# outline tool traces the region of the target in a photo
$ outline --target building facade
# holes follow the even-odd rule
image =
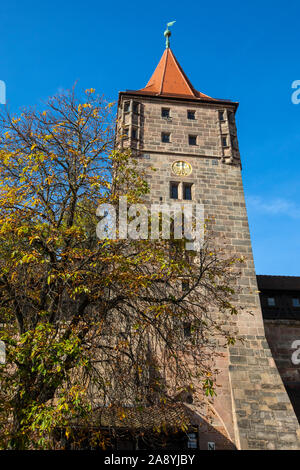
[[[300,277],[288,276],[272,276],[258,275],[257,280],[260,293],[261,306],[263,315],[266,337],[279,372],[299,422],[300,422]]]
[[[170,203],[176,200],[183,202],[190,200],[204,205],[205,217],[212,221],[210,230],[216,240],[221,240],[229,254],[245,257],[246,261],[239,281],[240,287],[237,303],[244,310],[236,318],[235,328],[242,341],[224,351],[221,357],[216,359],[216,365],[220,371],[218,382],[220,391],[213,403],[207,406],[206,414],[190,406],[193,416],[193,422],[198,428],[198,448],[203,449],[211,448],[222,449],[300,449],[299,424],[266,339],[254,266],[241,173],[241,164],[235,119],[238,103],[227,100],[214,99],[196,90],[189,81],[175,57],[171,49],[167,46],[158,65],[146,86],[140,90],[120,92],[118,104],[118,130],[124,148],[130,148],[138,160],[141,169],[145,170],[150,188],[150,201],[154,203]],[[153,174],[152,166],[157,170]]]

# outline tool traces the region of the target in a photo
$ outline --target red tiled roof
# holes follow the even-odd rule
[[[211,100],[214,101],[219,101],[194,89],[194,88],[185,74],[175,57],[171,49],[167,48],[164,52],[157,67],[156,68],[152,76],[145,87],[135,92],[145,94],[160,96],[178,96],[186,98]]]
[[[90,426],[109,427],[121,428],[150,429],[160,426],[164,423],[168,427],[180,428],[183,424],[190,425],[192,424],[193,413],[188,407],[181,403],[172,403],[174,404],[145,406],[141,407],[131,407],[123,408],[124,413],[124,417],[121,418],[121,410],[116,407],[100,407],[95,409],[91,416]],[[76,419],[73,418],[70,423],[74,426],[86,425],[87,421],[80,418]]]

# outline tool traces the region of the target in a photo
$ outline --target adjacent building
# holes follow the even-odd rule
[[[279,372],[290,399],[299,422],[300,422],[300,277],[286,276],[274,276],[258,275],[257,280],[260,293],[261,306],[263,315],[266,337]]]

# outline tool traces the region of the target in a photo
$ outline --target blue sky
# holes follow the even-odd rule
[[[206,2],[174,0],[167,2],[152,0],[148,2],[128,1],[65,0],[61,1],[11,0],[2,3],[0,13],[0,40],[1,44],[0,79],[5,81],[7,88],[7,100],[12,110],[16,111],[23,106],[38,104],[62,88],[70,88],[77,79],[81,89],[93,87],[110,100],[116,100],[119,90],[142,88],[146,84],[164,49],[163,33],[166,22],[176,20],[171,41],[173,51],[195,88],[211,96],[240,101],[240,106],[237,115],[238,134],[243,166],[243,177],[257,274],[300,275],[300,157],[300,105],[291,104],[292,82],[300,79],[299,45],[300,41],[300,5],[298,1],[222,1]]]

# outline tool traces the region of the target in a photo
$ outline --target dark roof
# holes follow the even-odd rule
[[[138,407],[139,406],[128,407],[121,409],[117,407],[101,407],[94,409],[89,424],[92,427],[104,427],[135,429],[151,429],[158,428],[162,426],[168,428],[180,428],[183,424],[187,426],[191,425],[191,419],[192,413],[187,407],[180,403],[175,403],[162,406],[157,405]],[[71,420],[71,424],[76,427],[86,425],[86,420],[76,419]]]
[[[188,102],[201,102],[201,104],[206,103],[213,103],[218,105],[234,107],[235,111],[238,107],[239,103],[228,99],[214,98],[216,99],[209,99],[201,98],[201,100],[198,98],[189,97],[185,95],[176,94],[170,95],[172,94],[161,94],[161,95],[139,90],[128,90],[124,91],[120,91],[119,96],[125,95],[126,96],[142,96],[143,98],[148,97],[157,98],[167,100],[174,100],[179,101],[177,100]]]
[[[264,275],[257,275],[257,281],[259,290],[273,290],[296,291],[300,291],[300,277],[296,276],[286,276]]]

